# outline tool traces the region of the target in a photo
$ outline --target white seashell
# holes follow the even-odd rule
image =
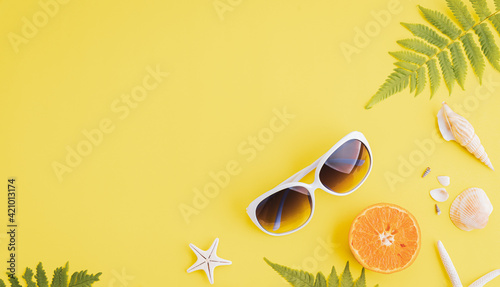
[[[450,184],[450,177],[448,176],[438,176],[437,179],[438,181],[441,185],[446,187],[447,186]]]
[[[493,170],[494,169],[479,139],[475,133],[472,125],[463,117],[452,111],[450,107],[444,102],[437,116],[438,120],[439,129],[444,139],[448,141],[452,140],[456,141],[466,148],[471,153],[482,162]]]
[[[486,193],[481,188],[468,188],[460,194],[457,197],[453,202],[450,209],[450,217],[453,223],[459,228],[465,231],[470,231],[474,229],[481,229],[485,227],[488,222],[489,216],[493,210],[493,207]]]
[[[435,200],[439,202],[443,202],[447,200],[449,198],[449,194],[447,192],[444,188],[438,188],[430,191],[430,196]]]

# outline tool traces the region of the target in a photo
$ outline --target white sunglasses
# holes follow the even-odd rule
[[[265,233],[276,236],[286,235],[294,232],[304,227],[311,219],[314,212],[315,202],[314,191],[319,188],[331,194],[345,196],[355,191],[367,178],[372,168],[373,159],[371,149],[364,135],[360,132],[354,131],[347,135],[334,145],[331,149],[310,165],[289,178],[274,188],[255,199],[246,209],[251,220]],[[298,181],[302,179],[316,168],[314,181],[311,185]]]

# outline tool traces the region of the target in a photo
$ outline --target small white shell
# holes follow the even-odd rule
[[[446,187],[447,186],[450,184],[450,177],[448,176],[438,176],[437,179],[438,181],[441,185]]]
[[[469,188],[462,192],[453,202],[450,209],[450,217],[453,223],[459,228],[465,231],[470,231],[474,229],[481,229],[485,227],[488,222],[489,216],[493,210],[493,207],[486,193],[481,188]]]
[[[443,202],[447,200],[449,198],[449,194],[447,192],[444,188],[438,188],[430,191],[430,196],[435,200],[439,202]]]

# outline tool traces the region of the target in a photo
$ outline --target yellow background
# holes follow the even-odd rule
[[[500,75],[487,66],[484,82],[494,82],[480,90],[470,68],[464,92],[457,85],[451,98],[442,83],[436,97],[430,101],[428,88],[416,100],[406,91],[366,111],[363,107],[391,71],[393,59],[386,52],[400,49],[394,41],[411,36],[398,22],[424,23],[415,5],[446,11],[445,1],[378,0],[374,1],[167,1],[155,0],[133,1],[74,1],[58,5],[58,11],[40,29],[24,42],[12,45],[9,35],[23,36],[24,17],[32,22],[37,12],[43,11],[38,1],[2,0],[0,6],[1,180],[15,175],[18,192],[18,273],[42,260],[48,272],[70,260],[70,272],[88,269],[90,273],[104,272],[96,286],[210,286],[204,272],[185,273],[197,259],[187,245],[191,242],[205,251],[216,237],[221,238],[217,255],[234,263],[215,270],[215,286],[289,286],[262,259],[328,274],[332,264],[340,271],[348,259],[355,278],[362,269],[349,251],[347,240],[350,223],[363,208],[378,202],[396,203],[414,213],[422,230],[422,247],[416,262],[406,270],[388,276],[367,271],[368,286],[450,286],[435,247],[437,240],[443,240],[465,285],[499,266],[500,213],[495,209],[485,230],[464,232],[454,227],[448,216],[450,202],[464,189],[475,185],[485,190],[496,208],[500,207],[499,177],[454,142],[439,143],[431,136],[438,129],[435,117],[444,99],[453,107],[461,106],[475,127],[494,165],[500,166],[499,104],[498,85]],[[317,190],[315,215],[308,226],[293,235],[273,238],[257,229],[244,212],[249,202],[318,158],[343,136],[354,129],[365,133],[374,153],[374,169],[365,184],[352,195],[339,198]],[[66,164],[67,146],[74,149],[86,139],[81,131],[97,129],[102,119],[109,119],[115,128],[59,182],[53,167],[54,162]],[[208,173],[221,171],[234,160],[242,171],[230,178],[230,183],[186,221],[179,209],[185,205],[193,206],[194,191],[214,181]],[[149,65],[170,75],[126,116],[112,111],[111,104],[141,85]],[[251,158],[237,148],[269,127],[274,111],[285,109],[295,117]],[[440,205],[443,213],[437,217],[428,190],[438,187],[436,175],[451,175],[450,200]],[[0,235],[1,270],[6,271],[7,237]],[[375,17],[392,5],[398,9],[383,26]],[[340,46],[357,46],[358,51],[346,58]],[[364,44],[356,36],[358,30],[372,29]],[[5,195],[0,207],[2,222],[7,222]],[[387,176],[401,176],[392,191]],[[428,165],[433,170],[424,180],[419,176]],[[213,3],[232,8],[218,13]],[[124,283],[118,280],[123,272],[128,276]],[[427,151],[416,144],[426,142]]]

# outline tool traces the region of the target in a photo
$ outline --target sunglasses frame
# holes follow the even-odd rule
[[[344,196],[352,193],[362,185],[370,173],[373,166],[373,156],[368,142],[363,134],[357,131],[353,131],[340,140],[324,154],[313,163],[295,174],[269,191],[263,194],[250,203],[246,210],[248,215],[256,226],[267,234],[275,236],[283,236],[298,231],[309,223],[313,216],[315,208],[315,198],[314,191],[319,188],[331,194],[339,196]],[[285,189],[298,186],[306,188],[311,196],[311,214],[305,223],[295,229],[282,233],[273,233],[262,227],[257,218],[256,212],[259,204],[266,198]],[[321,169],[329,157],[341,146],[350,140],[359,140],[367,149],[370,160],[370,166],[364,178],[350,191],[343,193],[338,193],[331,190],[322,183],[319,176]],[[314,169],[316,169],[313,183],[309,184],[301,182],[299,181],[301,180]]]

